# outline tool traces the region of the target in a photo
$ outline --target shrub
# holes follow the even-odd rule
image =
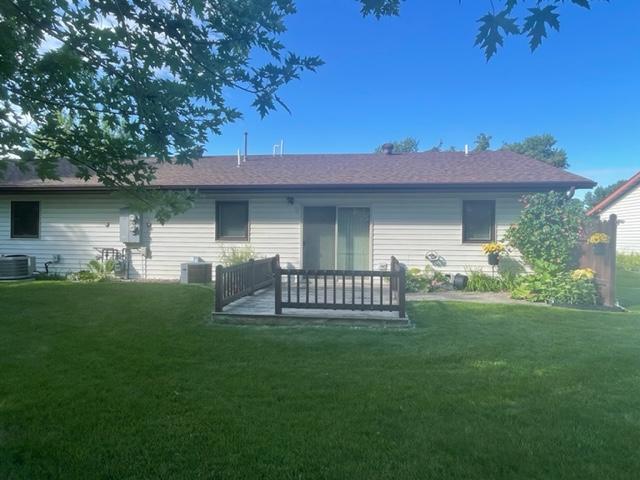
[[[84,282],[94,282],[98,280],[97,276],[94,272],[87,270],[80,270],[82,271],[75,272],[69,275],[69,279],[73,281]]]
[[[562,272],[573,268],[576,264],[578,259],[576,254],[586,220],[586,216],[581,201],[568,199],[564,193],[558,192],[527,195],[522,200],[524,207],[518,222],[507,230],[505,238],[511,245],[520,251],[524,259],[536,271],[551,271]]]
[[[82,270],[71,274],[69,278],[74,281],[87,282],[93,282],[106,281],[115,277],[115,272],[117,265],[117,261],[113,259],[108,259],[103,262],[99,260],[91,260],[87,265],[88,270]]]
[[[496,277],[488,275],[478,270],[471,270],[468,274],[468,281],[465,290],[475,292],[498,292],[504,290],[503,283],[501,277]]]
[[[256,259],[256,255],[251,247],[247,245],[248,246],[236,247],[232,247],[228,249],[224,248],[222,250],[221,261],[224,266],[231,266],[236,265],[247,262],[252,259]]]
[[[428,279],[424,272],[418,268],[412,268],[407,270],[406,275],[406,281],[405,286],[407,292],[420,292],[426,290],[428,282]]]
[[[512,298],[555,304],[584,305],[595,305],[598,299],[596,288],[593,277],[589,278],[584,269],[571,272],[563,272],[543,271],[522,277],[519,283],[511,291]]]
[[[105,281],[110,279],[114,277],[117,263],[114,259],[108,259],[103,262],[98,260],[92,260],[88,263],[88,267],[89,271],[95,275],[97,281]]]
[[[427,266],[423,271],[418,268],[408,269],[406,273],[406,292],[420,292],[427,291],[431,292],[443,287],[449,283],[449,278],[441,272],[436,270],[429,266]]]
[[[63,281],[67,280],[66,276],[62,274],[56,273],[49,273],[39,272],[34,275],[34,279],[37,281]]]
[[[640,253],[618,253],[616,257],[616,263],[618,269],[629,271],[640,271]]]
[[[468,282],[466,288],[467,291],[480,292],[493,292],[510,291],[518,285],[522,277],[516,273],[511,271],[500,272],[498,276],[493,276],[486,274],[479,270],[472,270],[468,272]]]

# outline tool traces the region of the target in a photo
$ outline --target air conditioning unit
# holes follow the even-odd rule
[[[30,278],[34,274],[36,262],[36,257],[23,255],[8,255],[6,256],[0,256],[0,280],[17,280]]]
[[[180,283],[190,284],[193,283],[212,283],[212,263],[200,262],[195,263],[181,263]]]

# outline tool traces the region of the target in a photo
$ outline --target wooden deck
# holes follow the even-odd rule
[[[314,309],[284,308],[281,315],[275,315],[275,289],[271,287],[257,291],[254,295],[246,296],[235,301],[224,307],[223,311],[214,313],[214,321],[225,319],[224,323],[257,324],[280,324],[287,325],[292,323],[299,324],[339,324],[359,326],[407,327],[411,325],[408,318],[400,319],[398,312],[367,310],[366,311],[345,309],[340,302],[340,309]],[[357,296],[359,292],[352,292],[350,288],[345,287],[346,298],[350,300],[354,294],[358,302],[371,302],[365,294],[364,300]],[[325,290],[319,285],[317,292],[318,300],[324,302]],[[309,299],[314,300],[316,293],[315,286],[309,289]],[[333,298],[327,288],[327,301],[333,302]],[[301,295],[306,299],[306,289],[300,288]],[[388,293],[388,286],[384,287],[383,294],[386,299]],[[340,292],[336,299],[336,303],[343,300]],[[287,296],[286,286],[283,290],[283,298]]]

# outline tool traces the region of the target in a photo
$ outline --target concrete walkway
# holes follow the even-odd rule
[[[453,290],[443,290],[445,291],[431,292],[407,293],[406,297],[406,301],[455,301],[479,303],[494,304],[529,305],[542,306],[550,306],[543,303],[535,303],[512,299],[508,292],[469,292]]]

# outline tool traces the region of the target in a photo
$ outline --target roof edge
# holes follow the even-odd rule
[[[414,183],[382,184],[298,184],[216,185],[172,185],[150,186],[146,188],[157,190],[183,190],[224,191],[265,191],[318,190],[322,191],[341,190],[389,190],[412,189],[430,191],[437,191],[457,189],[478,190],[525,190],[530,189],[538,191],[575,188],[580,189],[593,188],[597,183],[586,179],[581,181],[531,182],[505,182],[483,183],[448,183],[436,184]],[[44,193],[48,192],[71,193],[100,193],[117,191],[114,189],[97,185],[46,185],[38,186],[30,185],[26,186],[0,185],[0,193]]]
[[[610,194],[602,200],[591,209],[587,213],[588,217],[600,213],[614,202],[624,195],[632,188],[638,184],[640,184],[640,170],[626,182],[615,190]]]

